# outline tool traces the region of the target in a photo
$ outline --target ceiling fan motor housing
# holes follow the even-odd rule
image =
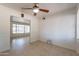
[[[21,8],[24,9],[30,9],[34,12],[33,13],[35,17],[39,11],[41,11],[47,13],[50,11],[46,9],[43,9],[39,8],[39,4],[38,3],[34,3],[32,8]],[[24,14],[22,12],[21,17],[24,17]]]

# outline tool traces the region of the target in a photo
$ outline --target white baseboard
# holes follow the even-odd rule
[[[10,51],[10,48],[6,48],[8,49],[2,49],[4,50],[0,51],[0,53],[3,53],[7,51]]]
[[[68,47],[64,47],[60,45],[56,44],[52,42],[51,45],[55,45],[63,48],[75,51],[77,50],[69,48]],[[47,43],[47,40],[43,39],[39,40],[46,43]],[[78,50],[78,52],[79,52],[79,51]]]

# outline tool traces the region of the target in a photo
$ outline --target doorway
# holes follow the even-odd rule
[[[30,35],[31,31],[30,20],[25,21],[21,21],[19,20],[24,20],[17,17],[11,16],[10,27],[10,34],[11,48],[14,49],[19,49],[20,47],[20,49],[25,45],[29,44],[30,40]]]

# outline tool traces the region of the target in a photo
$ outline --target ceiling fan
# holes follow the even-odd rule
[[[47,13],[50,11],[46,9],[43,9],[39,8],[39,4],[38,3],[34,3],[32,8],[22,8],[22,10],[28,10],[26,9],[31,10],[32,10],[34,15],[35,17],[39,11],[41,11]],[[24,17],[24,14],[22,12],[21,17]]]

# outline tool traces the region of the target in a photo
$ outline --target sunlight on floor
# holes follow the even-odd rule
[[[12,41],[12,48],[15,49],[21,49],[24,45],[28,45],[29,43],[29,37],[22,37],[24,38],[20,38],[14,39]]]

